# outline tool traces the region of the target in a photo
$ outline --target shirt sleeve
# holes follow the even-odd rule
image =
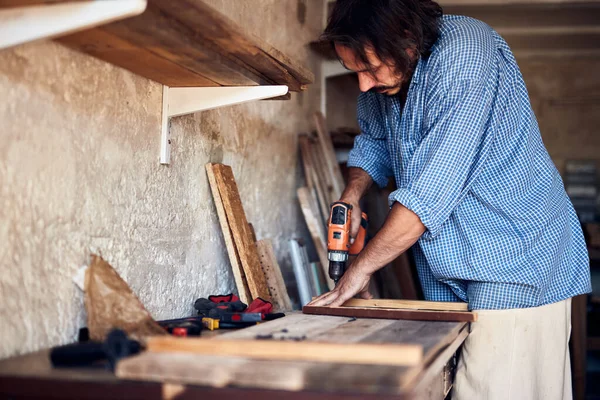
[[[355,167],[360,168],[369,174],[375,183],[382,187],[386,187],[389,177],[393,175],[390,155],[387,146],[387,133],[383,125],[383,121],[380,115],[379,104],[368,94],[363,94],[359,97],[357,111],[359,126],[361,130],[361,134],[355,138],[354,146],[349,155],[348,167]]]
[[[443,225],[467,193],[480,172],[490,149],[493,129],[489,129],[494,96],[493,84],[494,79],[492,70],[488,76],[477,79],[467,79],[455,82],[431,96],[424,110],[424,124],[425,134],[407,166],[402,172],[401,186],[395,191],[391,193],[389,198],[390,206],[397,201],[418,215],[427,230],[422,238],[426,240],[435,238],[440,232]]]

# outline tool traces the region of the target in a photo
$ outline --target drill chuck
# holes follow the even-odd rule
[[[328,254],[328,258],[330,261],[337,262],[346,262],[348,259],[348,252],[340,251],[329,251]]]
[[[336,284],[343,275],[345,271],[345,266],[346,262],[330,261],[329,270],[329,275],[330,277]]]

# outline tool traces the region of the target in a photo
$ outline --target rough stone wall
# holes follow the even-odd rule
[[[255,227],[258,238],[272,238],[286,278],[292,278],[287,242],[293,236],[307,236],[294,191],[302,177],[298,166],[296,133],[312,129],[311,114],[319,107],[318,84],[302,94],[294,94],[291,101],[262,101],[173,119],[171,128],[173,142],[171,166],[158,164],[162,85],[49,41],[33,43],[0,52],[0,119],[2,123],[0,149],[0,324],[0,358],[72,341],[85,321],[83,297],[71,280],[77,269],[86,262],[91,251],[100,252],[126,280],[155,318],[162,319],[191,315],[194,298],[235,290],[233,279],[204,168],[206,162],[223,162],[233,167],[247,215]],[[207,2],[257,35],[317,72],[317,61],[305,44],[319,35],[322,19],[322,1],[286,0],[217,0]]]

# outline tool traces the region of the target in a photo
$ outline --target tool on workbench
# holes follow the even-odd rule
[[[174,319],[171,320],[159,321],[158,320],[158,324],[165,329],[171,334],[175,336],[185,337],[192,336],[200,336],[203,328],[203,323],[201,318],[193,317],[188,318]]]
[[[204,327],[212,331],[218,329],[239,329],[248,327],[256,325],[261,322],[246,322],[242,321],[238,322],[223,322],[218,319],[213,318],[203,317],[202,320]]]
[[[273,307],[271,303],[260,298],[255,299],[249,306],[240,301],[236,295],[230,294],[229,295],[209,296],[208,299],[204,298],[200,298],[196,300],[194,305],[202,321],[204,327],[210,330],[219,329],[233,329],[246,327],[285,316],[283,313],[271,313]]]
[[[368,224],[368,219],[367,214],[363,212],[361,216],[361,221],[357,237],[352,245],[350,245],[350,230],[352,211],[352,205],[342,202],[336,202],[331,205],[330,216],[328,222],[328,229],[327,244],[329,264],[329,275],[336,285],[345,272],[347,262],[350,255],[356,255],[364,248],[366,241],[366,232]]]
[[[117,361],[125,357],[139,353],[142,347],[139,342],[128,338],[125,332],[119,329],[113,329],[107,336],[105,342],[89,341],[76,343],[55,347],[50,351],[50,358],[51,362],[54,367],[64,367],[87,366],[102,360],[108,360],[108,368],[113,371]]]

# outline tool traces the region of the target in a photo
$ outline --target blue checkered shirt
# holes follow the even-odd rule
[[[507,43],[486,24],[468,17],[444,16],[439,37],[428,59],[421,59],[416,66],[403,110],[398,97],[368,92],[360,95],[358,103],[358,120],[361,131],[350,154],[348,166],[364,169],[380,187],[387,185],[388,177],[394,176],[398,189],[389,196],[390,205],[398,201],[418,215],[427,230],[414,247],[415,260],[426,299],[438,301],[467,301],[470,309],[500,309],[534,307],[552,303],[591,291],[589,260],[581,228],[560,176],[544,146],[521,73]]]

